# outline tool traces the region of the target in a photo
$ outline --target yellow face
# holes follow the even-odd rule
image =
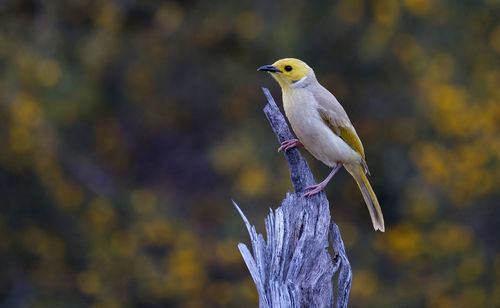
[[[282,87],[290,85],[311,74],[313,71],[306,63],[298,59],[290,58],[286,58],[276,61],[274,64],[261,67],[259,70],[264,71],[268,71],[278,82]]]

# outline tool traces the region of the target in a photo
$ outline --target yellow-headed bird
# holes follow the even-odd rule
[[[365,159],[363,146],[355,130],[344,109],[335,97],[317,81],[314,71],[303,61],[292,58],[277,60],[274,64],[262,66],[257,70],[269,72],[281,87],[285,113],[298,139],[284,141],[278,151],[303,146],[316,158],[333,169],[326,179],[319,184],[307,187],[309,191],[303,196],[311,196],[323,190],[328,182],[343,165],[358,184],[369,211],[372,221],[375,230],[385,231],[383,215],[376,196],[366,176],[369,172]]]

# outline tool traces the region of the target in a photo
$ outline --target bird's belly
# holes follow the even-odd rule
[[[355,151],[342,139],[333,132],[323,121],[315,108],[284,108],[293,130],[298,138],[304,146],[313,156],[327,165],[332,167],[339,162],[343,163],[358,162],[361,160],[361,156]]]

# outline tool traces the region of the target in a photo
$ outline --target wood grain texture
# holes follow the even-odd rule
[[[249,232],[253,254],[243,242],[238,245],[240,251],[254,281],[259,295],[259,306],[264,308],[271,307],[347,307],[348,298],[352,279],[352,273],[338,226],[330,221],[329,203],[324,192],[305,198],[301,196],[305,187],[316,184],[307,163],[296,148],[285,153],[295,194],[288,192],[281,205],[270,213],[265,220],[267,238],[257,232],[234,201],[234,205],[240,214]],[[264,88],[264,93],[268,101],[264,111],[280,143],[286,140],[294,138],[285,119],[268,90]],[[333,259],[328,250],[329,246],[328,235],[330,234],[334,255]],[[339,274],[334,282],[333,277],[338,270]],[[336,301],[334,297],[334,287],[337,291]]]

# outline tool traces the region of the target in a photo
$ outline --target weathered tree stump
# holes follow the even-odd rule
[[[336,224],[330,221],[329,203],[324,192],[306,198],[302,197],[305,187],[316,184],[307,163],[296,148],[288,151],[284,154],[288,162],[294,193],[288,192],[281,205],[269,214],[265,220],[267,236],[267,242],[262,235],[256,232],[255,227],[251,225],[237,204],[233,202],[243,219],[249,232],[252,245],[253,255],[244,243],[237,245],[257,287],[260,307],[347,307],[348,298],[352,279],[352,273],[339,230]],[[265,106],[264,111],[280,143],[286,140],[294,138],[284,118],[267,88],[263,88],[269,104]],[[330,234],[334,253],[333,260],[328,250],[329,245],[328,234]],[[334,283],[333,277],[338,270],[338,277]],[[337,293],[334,299],[334,285],[336,285]]]

